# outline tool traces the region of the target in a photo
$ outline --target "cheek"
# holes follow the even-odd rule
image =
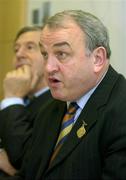
[[[79,75],[78,72],[79,74],[78,66],[74,65],[74,66],[67,67],[64,72],[65,72],[65,74],[63,73],[65,77],[64,78],[64,83],[68,86],[74,86],[71,84],[76,84],[78,80]]]
[[[40,76],[44,74],[45,72],[44,64],[42,63],[40,63],[38,67],[38,72]]]
[[[82,83],[80,82],[84,82],[82,81],[87,77],[90,72],[90,70],[88,66],[86,64],[85,66],[84,59],[82,63],[82,61],[77,63],[76,65],[75,63],[72,69],[71,67],[69,72],[67,73],[69,74],[68,76],[70,79],[72,84],[73,83],[76,85]]]
[[[34,68],[39,71],[43,71],[44,65],[43,60],[41,55],[41,57],[39,56],[35,58],[34,59],[32,63],[33,64],[33,68]]]

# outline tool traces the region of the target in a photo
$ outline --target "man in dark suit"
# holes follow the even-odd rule
[[[44,62],[42,56],[40,52],[39,44],[41,29],[41,27],[35,26],[27,26],[20,29],[16,36],[14,43],[14,51],[15,55],[14,60],[14,70],[8,73],[5,78],[4,83],[4,93],[5,97],[1,103],[0,120],[1,147],[0,158],[1,163],[0,168],[4,170],[11,175],[15,172],[9,164],[2,167],[2,163],[5,164],[4,156],[6,160],[6,155],[8,155],[11,162],[15,168],[20,168],[23,157],[28,145],[29,138],[31,137],[32,129],[34,122],[35,117],[42,105],[44,105],[53,98],[52,97],[44,77],[44,68],[43,70]],[[34,94],[34,99],[31,100],[27,97],[32,97]]]
[[[33,132],[31,147],[23,162],[22,169],[18,175],[7,179],[20,180],[56,180],[60,179],[65,180],[122,180],[126,180],[126,80],[122,75],[117,73],[111,66],[109,61],[111,53],[109,45],[109,39],[107,31],[105,27],[98,18],[89,13],[84,12],[80,10],[69,10],[67,11],[61,12],[49,18],[42,30],[40,41],[41,52],[45,61],[45,66],[46,76],[52,95],[56,100],[54,100],[41,109],[41,111],[35,122]],[[76,103],[76,111],[73,116],[73,109],[66,113],[67,108],[72,102]],[[72,129],[68,128],[71,123],[73,123]],[[65,130],[65,134],[61,133]],[[65,118],[63,118],[66,112]],[[62,119],[63,123],[64,127],[62,125]]]

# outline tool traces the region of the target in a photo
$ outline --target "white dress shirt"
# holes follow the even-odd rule
[[[0,106],[0,110],[2,110],[8,107],[9,106],[14,105],[18,104],[16,105],[24,105],[25,107],[24,99],[23,98],[15,97],[9,97],[11,98],[6,98],[2,100]],[[45,88],[44,88],[35,93],[34,96],[37,97],[44,93],[45,92],[50,88],[47,87]]]

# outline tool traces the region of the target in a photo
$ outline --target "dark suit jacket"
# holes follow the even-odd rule
[[[22,177],[9,178],[16,180],[20,179],[25,180],[75,180],[126,180],[126,81],[124,77],[115,72],[110,66],[109,70],[103,80],[92,95],[86,105],[70,133],[68,138],[62,147],[59,153],[49,167],[50,158],[58,136],[62,118],[64,114],[65,108],[65,103],[55,100],[41,110],[39,116],[35,122],[33,133],[32,141],[32,145],[26,160],[23,165],[22,172]],[[86,124],[85,127],[86,133],[81,136],[79,135],[78,131],[82,126],[84,120]]]
[[[12,164],[17,168],[21,167],[20,166],[20,162],[23,156],[25,151],[28,147],[27,148],[30,136],[31,137],[32,130],[35,118],[37,115],[42,106],[44,106],[47,102],[52,100],[52,97],[50,92],[49,90],[34,99],[29,105],[25,107],[22,105],[13,105],[8,107],[1,111],[0,112],[0,127],[1,125],[0,132],[1,136],[0,137],[2,137],[2,146],[4,147],[8,154]]]

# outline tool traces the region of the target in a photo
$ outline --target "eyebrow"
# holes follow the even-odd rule
[[[70,47],[70,44],[64,41],[64,42],[57,43],[53,45],[53,47],[57,47],[66,46]],[[39,41],[39,44],[40,48],[44,48],[44,47]]]
[[[65,42],[62,42],[54,44],[54,47],[66,46],[70,47],[70,44],[64,41]]]
[[[33,41],[28,41],[23,44],[31,44],[35,45],[37,44]],[[16,43],[18,42],[14,43],[14,46],[16,46],[20,45],[20,43]]]

